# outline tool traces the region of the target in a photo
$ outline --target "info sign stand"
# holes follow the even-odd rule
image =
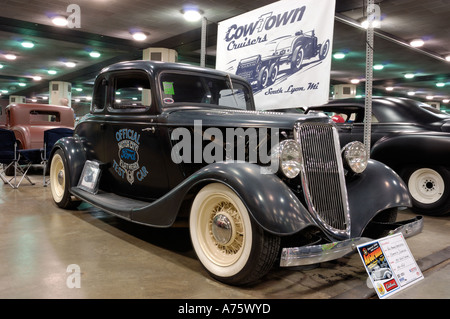
[[[358,251],[374,288],[380,299],[386,298],[423,279],[423,275],[410,251],[402,233],[397,234],[382,238],[357,246]]]

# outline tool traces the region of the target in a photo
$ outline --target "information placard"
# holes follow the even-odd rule
[[[385,298],[398,292],[412,284],[417,282],[423,279],[423,275],[416,262],[402,234],[400,233],[369,242],[358,246],[358,251],[375,290],[380,298]]]

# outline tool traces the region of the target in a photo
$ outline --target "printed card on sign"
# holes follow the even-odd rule
[[[245,78],[252,86],[255,97],[256,108],[262,110],[299,107],[324,104],[328,101],[330,80],[332,39],[333,35],[334,21],[335,1],[299,0],[284,0],[260,8],[224,21],[219,23],[218,32],[216,68]]]
[[[423,276],[415,260],[412,255],[402,234],[398,234],[386,237],[363,244],[357,247],[359,253],[373,286],[376,291],[379,298],[382,299],[400,291],[408,286],[421,280]]]

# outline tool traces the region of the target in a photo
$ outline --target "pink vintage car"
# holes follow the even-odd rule
[[[65,106],[42,104],[11,104],[6,107],[6,123],[5,128],[14,131],[16,138],[19,142],[18,149],[38,149],[43,147],[44,135],[45,130],[56,128],[74,128],[74,112],[72,108]]]

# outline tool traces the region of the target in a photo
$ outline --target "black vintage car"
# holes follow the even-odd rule
[[[422,219],[395,223],[397,209],[411,205],[405,185],[393,171],[377,161],[367,160],[364,149],[359,142],[350,143],[341,151],[336,129],[326,116],[293,116],[280,113],[255,111],[251,88],[245,79],[219,71],[172,63],[132,61],[115,64],[104,69],[96,78],[91,111],[76,127],[73,137],[59,139],[52,151],[50,174],[51,188],[54,201],[61,208],[72,207],[82,200],[127,220],[155,227],[169,227],[185,223],[189,228],[194,250],[206,270],[215,278],[226,283],[239,285],[255,281],[268,272],[277,259],[281,266],[305,265],[338,258],[352,251],[356,244],[386,233],[408,230],[408,236],[420,232]]]
[[[413,201],[413,209],[421,214],[438,215],[450,213],[450,116],[426,104],[406,98],[388,97],[374,97],[372,105],[371,145],[371,157],[386,164],[395,170],[406,182]],[[345,144],[355,140],[364,141],[364,120],[365,112],[364,99],[353,98],[351,99],[334,100],[324,105],[308,108],[305,113],[310,113],[314,111],[322,111],[339,119],[337,125],[339,129],[341,143]]]

